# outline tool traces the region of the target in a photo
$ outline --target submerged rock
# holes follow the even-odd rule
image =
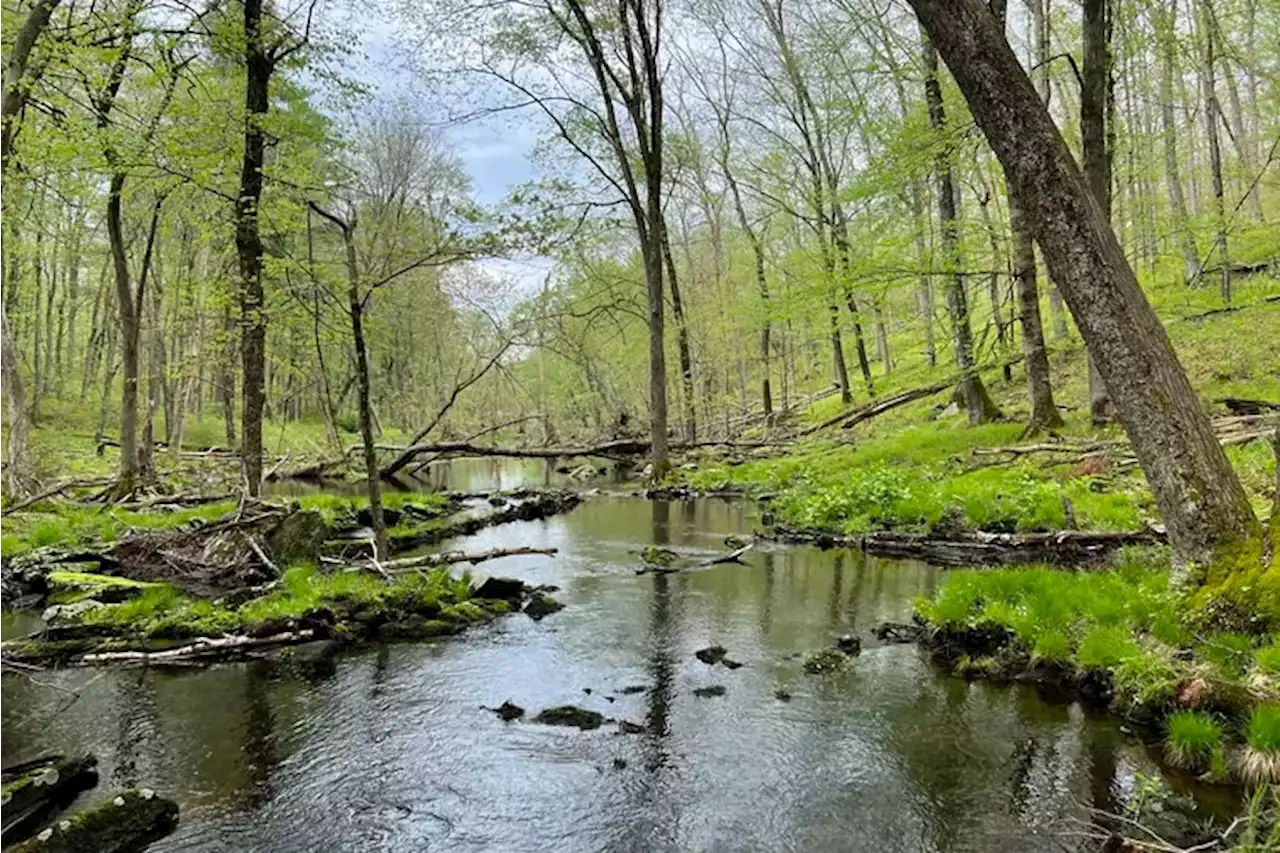
[[[726,669],[735,670],[743,667],[743,663],[727,658],[722,659],[721,663]]]
[[[652,565],[663,567],[669,567],[678,559],[678,555],[674,551],[654,545],[647,545],[641,553],[641,559],[645,562]]]
[[[546,616],[564,609],[564,605],[544,593],[539,592],[532,595],[526,604],[523,612],[535,621],[539,621]]]
[[[777,690],[774,695],[779,701],[788,702],[792,700],[792,695],[790,692],[783,690]]]
[[[498,707],[494,709],[490,709],[502,720],[508,722],[521,718],[525,715],[525,709],[513,703],[508,700]]]
[[[620,733],[625,734],[643,734],[649,730],[645,725],[636,723],[625,719],[618,722],[618,728]]]
[[[693,695],[699,698],[707,698],[718,697],[726,695],[727,689],[722,685],[712,685],[700,688],[694,688]]]
[[[472,590],[473,598],[500,600],[516,600],[522,598],[526,589],[524,582],[517,579],[496,577],[489,577],[480,585]]]
[[[623,695],[633,695],[645,692],[648,689],[646,685],[629,685],[622,688],[619,693]]]
[[[856,636],[850,635],[843,635],[837,638],[836,645],[837,650],[847,655],[856,656],[861,653],[861,641]]]
[[[696,651],[694,656],[702,662],[708,665],[714,665],[724,660],[727,653],[727,649],[719,645],[713,645]]]
[[[850,656],[834,648],[829,648],[807,655],[804,660],[803,668],[806,673],[813,674],[828,674],[843,670],[847,665]]]
[[[585,730],[591,730],[598,729],[604,722],[604,716],[597,712],[575,706],[565,705],[545,709],[533,718],[534,722],[549,725],[575,727]]]

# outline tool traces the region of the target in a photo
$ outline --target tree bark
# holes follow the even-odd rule
[[[14,124],[27,101],[27,91],[23,84],[32,51],[61,0],[36,0],[17,32],[4,69],[3,85],[0,89],[0,211],[4,211],[9,201],[9,162],[13,155]],[[26,497],[35,487],[36,473],[31,454],[31,422],[27,418],[27,395],[19,366],[21,360],[9,324],[8,305],[0,306],[0,375],[9,393],[9,419],[8,482],[10,499]],[[0,282],[0,289],[7,302],[17,283],[11,276],[9,282]],[[0,257],[0,276],[8,267],[5,257]]]
[[[979,0],[910,0],[920,20],[948,64],[977,121],[1006,170],[1052,273],[1063,293],[1111,391],[1117,413],[1152,488],[1180,562],[1206,562],[1260,536],[1261,529],[1244,490],[1218,442],[1160,322],[1146,300],[1104,216],[1065,143],[986,6]]]
[[[1200,274],[1199,253],[1191,226],[1182,184],[1177,146],[1177,129],[1174,104],[1174,74],[1177,67],[1176,20],[1177,4],[1172,2],[1165,13],[1162,4],[1156,4],[1152,9],[1160,58],[1160,78],[1159,91],[1161,130],[1167,187],[1170,200],[1170,211],[1184,261],[1184,274],[1188,282],[1194,281]]]
[[[1203,44],[1203,75],[1202,82],[1211,176],[1211,186],[1214,199],[1215,229],[1215,247],[1221,274],[1221,293],[1224,305],[1229,306],[1231,302],[1230,265],[1228,253],[1227,228],[1219,126],[1221,119],[1221,110],[1216,91],[1216,24],[1211,0],[1201,0],[1202,20],[1200,33]]]
[[[683,404],[683,413],[685,440],[694,443],[697,439],[697,432],[695,408],[695,386],[689,337],[676,270],[670,246],[669,234],[664,220],[662,232],[662,252],[671,294],[673,315],[676,325],[678,354],[680,363]]]
[[[238,298],[240,311],[242,378],[241,453],[243,475],[250,495],[260,495],[262,479],[262,425],[265,402],[265,369],[266,321],[262,266],[263,248],[260,235],[259,208],[262,193],[265,152],[265,136],[262,124],[269,109],[269,84],[274,65],[267,52],[262,31],[262,0],[243,0],[243,23],[246,42],[246,78],[244,143],[240,186],[236,202],[236,244],[240,274]]]
[[[956,194],[952,176],[949,143],[942,139],[937,142],[944,147],[935,158],[935,176],[937,183],[937,200],[947,284],[945,296],[952,327],[954,357],[963,377],[958,385],[971,424],[985,423],[999,416],[999,411],[987,391],[976,368],[965,284],[960,255]],[[937,53],[931,40],[925,39],[923,56],[926,73],[925,90],[931,128],[940,135],[946,130],[946,119],[938,73]]]
[[[1110,76],[1110,51],[1108,27],[1109,0],[1084,0],[1082,28],[1084,62],[1080,109],[1083,167],[1091,190],[1109,224],[1111,214],[1111,152],[1107,143],[1108,83]],[[1112,420],[1112,406],[1104,380],[1096,364],[1095,355],[1086,347],[1088,364],[1090,415],[1094,424],[1102,424]]]

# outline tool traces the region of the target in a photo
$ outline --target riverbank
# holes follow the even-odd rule
[[[398,493],[385,508],[393,554],[376,557],[362,534],[368,523],[367,504],[357,499],[318,495],[287,504],[261,501],[205,505],[195,509],[160,504],[124,512],[110,507],[54,506],[22,516],[16,526],[6,521],[5,606],[38,609],[46,626],[33,636],[4,642],[4,663],[15,668],[76,664],[182,664],[239,658],[286,646],[323,641],[344,647],[372,640],[419,639],[452,634],[516,609],[537,619],[559,608],[546,592],[515,581],[472,584],[469,574],[453,575],[449,567],[527,554],[555,554],[554,549],[529,547],[400,557],[394,555],[512,521],[543,518],[576,506],[579,497],[566,493],[516,494],[475,505],[439,494]]]

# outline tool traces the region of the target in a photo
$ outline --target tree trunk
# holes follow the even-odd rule
[[[1009,190],[1009,212],[1013,246],[1013,271],[1018,297],[1019,318],[1023,333],[1023,351],[1030,403],[1029,434],[1041,429],[1060,428],[1064,423],[1053,396],[1048,357],[1041,318],[1034,246],[1031,228],[1015,195]]]
[[[1091,190],[1109,224],[1111,209],[1111,152],[1107,144],[1107,96],[1110,73],[1110,50],[1108,34],[1109,0],[1084,0],[1082,29],[1084,62],[1080,112],[1083,166]],[[1091,420],[1097,425],[1112,420],[1112,407],[1106,386],[1093,354],[1086,345],[1087,353]]]
[[[914,240],[920,273],[916,296],[918,310],[924,324],[924,340],[926,361],[929,367],[936,367],[937,357],[934,329],[934,307],[931,258],[926,241],[926,232],[928,221],[923,198],[924,193],[919,180],[913,180],[910,187],[909,201],[913,219],[915,235]]]
[[[1065,143],[986,6],[979,0],[911,0],[911,4],[950,68],[976,120],[1004,166],[1044,255],[1112,392],[1116,410],[1152,488],[1180,562],[1204,562],[1260,536],[1260,527],[1242,485],[1231,467],[1159,321],[1146,300],[1104,216]]]
[[[274,66],[266,51],[262,29],[262,0],[244,0],[243,21],[246,40],[246,78],[244,146],[240,186],[236,202],[236,244],[240,271],[239,292],[242,374],[241,453],[243,475],[250,495],[257,496],[261,492],[263,454],[262,427],[265,402],[265,368],[266,322],[262,267],[263,248],[260,235],[259,208],[262,193],[265,140],[262,124],[269,110],[268,88]]]
[[[963,376],[958,387],[971,424],[985,423],[1000,416],[981,379],[974,361],[972,336],[959,243],[956,195],[951,170],[949,151],[944,148],[935,158],[935,175],[937,182],[937,200],[947,285],[945,295],[953,332],[953,350],[957,365]],[[946,119],[938,73],[937,53],[931,41],[926,38],[923,53],[926,72],[925,89],[931,127],[940,137],[946,126]],[[944,140],[939,139],[937,144],[948,145]]]
[[[1211,185],[1214,198],[1215,230],[1215,245],[1217,258],[1221,271],[1221,293],[1224,305],[1229,306],[1231,302],[1231,292],[1227,238],[1227,223],[1219,130],[1221,111],[1216,91],[1216,62],[1215,41],[1216,23],[1212,6],[1209,0],[1201,0],[1202,18],[1200,33],[1203,44],[1204,69],[1202,82],[1211,175]]]
[[[1160,54],[1160,78],[1159,91],[1161,130],[1166,178],[1170,201],[1170,211],[1184,261],[1184,274],[1188,282],[1194,281],[1200,274],[1199,254],[1190,222],[1181,179],[1177,146],[1177,128],[1175,116],[1173,78],[1178,65],[1176,37],[1176,3],[1170,3],[1167,13],[1162,11],[1162,3],[1151,7],[1155,20],[1156,37]]]
[[[355,356],[358,390],[359,421],[366,478],[366,487],[370,505],[370,514],[378,556],[384,560],[389,554],[385,518],[382,510],[381,479],[376,455],[371,398],[371,378],[363,327],[363,300],[360,292],[358,262],[352,224],[339,222],[342,231],[348,279],[348,301]]]
[[[27,90],[22,84],[32,52],[60,0],[36,0],[17,32],[4,69],[3,85],[0,89],[0,210],[4,212],[9,200],[9,161],[13,154],[14,125],[27,99]],[[8,305],[0,306],[0,376],[9,392],[9,424],[8,479],[10,500],[27,497],[36,484],[35,462],[31,460],[31,422],[27,418],[27,395],[19,366],[21,360],[10,329]],[[8,282],[0,282],[0,292],[4,292],[6,305],[18,282],[11,276]],[[5,275],[8,259],[0,254],[0,275]]]
[[[676,323],[678,356],[680,361],[685,440],[690,443],[696,442],[697,430],[695,408],[695,387],[689,337],[677,275],[671,250],[668,231],[664,220],[662,232],[662,251],[671,293],[673,315]]]
[[[129,271],[123,232],[121,195],[125,180],[125,174],[117,173],[112,176],[109,186],[106,220],[114,276],[120,332],[121,368],[123,376],[120,422],[120,475],[116,493],[123,495],[131,491],[138,478],[138,423],[139,343],[140,325]]]
[[[764,249],[758,236],[751,226],[743,203],[739,186],[729,166],[727,118],[721,116],[718,110],[717,117],[721,123],[722,145],[721,167],[730,190],[739,226],[746,236],[751,247],[757,288],[761,301],[762,318],[760,336],[760,349],[762,365],[761,398],[764,414],[769,417],[773,411],[771,384],[771,302],[765,263]]]

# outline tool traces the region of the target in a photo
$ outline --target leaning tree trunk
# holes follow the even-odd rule
[[[976,368],[964,276],[961,269],[956,196],[950,161],[950,153],[944,148],[936,157],[937,200],[947,285],[945,295],[952,327],[954,356],[962,377],[958,388],[971,424],[985,423],[999,416],[999,411],[987,391]],[[940,135],[946,128],[946,119],[938,73],[937,53],[931,40],[926,39],[924,47],[924,61],[926,72],[925,88],[931,128]],[[947,145],[944,139],[938,144]]]
[[[1111,210],[1111,153],[1107,144],[1107,97],[1110,72],[1110,51],[1108,27],[1108,0],[1083,0],[1083,28],[1084,62],[1080,112],[1083,164],[1090,188],[1109,225]],[[1112,420],[1112,408],[1105,382],[1098,368],[1092,350],[1086,345],[1091,420],[1097,425]]]
[[[263,169],[265,157],[265,136],[262,124],[269,110],[268,89],[273,67],[265,49],[262,27],[262,0],[245,0],[243,11],[244,30],[246,38],[246,79],[244,144],[240,188],[236,202],[236,244],[240,271],[239,292],[242,374],[241,453],[244,478],[250,495],[257,496],[261,491],[263,457],[262,426],[265,403],[265,370],[266,322],[262,267],[263,250],[258,213],[263,186]]]
[[[11,501],[27,495],[34,486],[34,466],[31,459],[29,441],[29,426],[24,385],[19,366],[20,362],[18,352],[13,340],[6,314],[0,313],[0,331],[3,349],[0,353],[0,370],[2,374],[5,394],[6,411],[4,487]]]
[[[1261,530],[1244,489],[1226,457],[1156,314],[1147,302],[1116,239],[1062,137],[982,0],[909,0],[925,29],[947,62],[978,123],[999,158],[1029,219],[1050,271],[1060,287],[1110,389],[1116,410],[1160,507],[1172,543],[1181,562],[1205,562],[1260,538]]]

